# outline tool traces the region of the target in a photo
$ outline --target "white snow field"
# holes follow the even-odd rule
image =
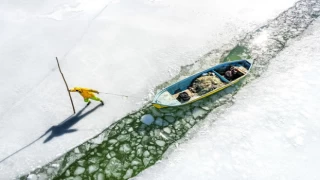
[[[108,1],[104,0],[90,1],[61,0],[51,1],[33,0],[27,1],[12,0],[8,1],[0,1],[0,65],[0,179],[11,179],[28,172],[53,160],[70,149],[92,137],[126,114],[142,106],[155,86],[166,81],[178,73],[180,66],[192,63],[210,50],[232,43],[250,31],[276,16],[283,11],[294,4],[295,0],[284,0],[280,2],[276,0],[265,1],[247,0],[240,1],[234,0],[215,1],[211,0],[186,1],[176,0],[151,1],[147,0],[118,0]],[[60,64],[70,87],[81,86],[93,88],[100,91],[128,95],[142,98],[124,98],[102,94],[98,95],[105,101],[104,107],[100,107],[88,115],[71,124],[71,132],[62,134],[44,143],[49,134],[41,137],[50,128],[64,121],[73,113],[66,90],[55,60],[56,55],[60,60]],[[79,94],[72,94],[77,112],[86,105]],[[95,107],[98,103],[93,101],[85,112]],[[217,142],[221,142],[218,135]]]
[[[178,147],[171,148],[163,161],[144,171],[132,180],[148,179],[159,180],[172,180],[195,179],[200,180],[223,179],[233,179],[268,180],[272,179],[291,180],[307,179],[312,180],[320,179],[319,169],[320,165],[320,116],[319,112],[320,98],[319,92],[320,88],[319,74],[320,64],[320,20],[316,20],[302,36],[288,43],[288,47],[272,60],[267,71],[262,76],[241,89],[234,97],[234,104],[220,113],[221,109],[216,109],[209,114],[204,122],[187,135],[188,139]]]

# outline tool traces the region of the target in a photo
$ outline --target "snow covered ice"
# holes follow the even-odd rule
[[[204,123],[196,127],[196,129],[188,134],[190,140],[183,140],[178,148],[173,147],[161,162],[146,170],[136,177],[131,179],[138,180],[146,179],[163,180],[170,179],[174,180],[189,179],[207,180],[212,179],[296,179],[320,179],[318,168],[320,164],[320,130],[320,114],[318,113],[320,98],[319,92],[320,84],[318,80],[320,64],[320,22],[318,19],[301,37],[288,43],[288,47],[270,62],[268,69],[264,74],[249,85],[242,88],[235,97],[233,106],[224,110],[220,115],[216,110],[212,111],[206,119]]]
[[[191,64],[204,54],[213,49],[219,49],[227,44],[233,44],[247,32],[273,18],[296,2],[292,0],[280,1],[237,1],[233,0],[223,1],[214,1],[204,0],[187,3],[181,0],[167,1],[151,1],[147,0],[127,1],[79,1],[69,0],[48,2],[32,1],[25,3],[17,1],[0,2],[1,27],[0,34],[1,40],[0,57],[2,66],[0,68],[0,94],[2,101],[0,105],[0,162],[0,179],[9,179],[28,172],[47,163],[100,132],[114,122],[128,113],[139,108],[145,102],[141,99],[122,99],[118,97],[100,95],[105,101],[105,108],[98,108],[93,112],[78,120],[71,128],[78,131],[53,137],[50,141],[43,143],[49,135],[41,137],[48,129],[59,124],[70,116],[72,111],[62,79],[57,70],[54,57],[59,57],[63,72],[70,86],[86,86],[108,92],[117,92],[133,96],[144,97],[153,90],[155,86],[168,80],[179,72],[180,66]],[[286,133],[288,138],[294,137],[301,132],[301,124]],[[122,167],[111,152],[108,157],[113,162],[106,165],[111,168]],[[142,163],[137,160],[131,162],[148,164],[153,161],[149,157],[148,153],[157,151],[153,149],[141,153],[146,154]],[[164,132],[154,131],[154,136],[162,136],[169,138],[173,128],[167,128]],[[76,93],[73,97],[78,111],[85,105],[82,100]],[[115,144],[119,141],[128,140],[128,136],[124,135],[109,141]],[[163,119],[172,124],[176,119],[168,115]],[[132,145],[126,144],[120,147],[124,154]],[[74,172],[78,175],[84,173],[84,167],[80,166]],[[134,173],[129,168],[124,176],[129,177]],[[53,163],[47,173],[60,165]],[[77,149],[74,153],[80,157],[83,150]],[[95,173],[95,166],[89,166],[88,171]],[[94,175],[98,178],[105,177],[99,171]],[[86,150],[96,146],[100,143],[93,142]],[[164,141],[156,141],[158,146],[165,146]],[[297,138],[296,143],[304,143],[305,139]],[[89,112],[93,108],[92,104],[83,113]],[[117,172],[106,171],[110,173],[119,176]],[[177,123],[175,127],[180,128],[181,124]],[[40,173],[39,177],[47,176]],[[308,117],[308,111],[303,113]]]

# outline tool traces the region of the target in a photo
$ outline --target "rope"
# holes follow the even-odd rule
[[[126,95],[118,94],[103,92],[100,92],[98,93],[105,94],[112,95],[124,97],[129,98],[130,97],[135,98],[144,99],[141,97],[130,96]]]

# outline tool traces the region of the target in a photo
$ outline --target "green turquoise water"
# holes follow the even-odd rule
[[[247,59],[251,59],[251,57],[249,53],[250,53],[248,49],[244,46],[238,45],[234,48],[233,48],[223,60],[223,62],[234,61],[232,60]]]

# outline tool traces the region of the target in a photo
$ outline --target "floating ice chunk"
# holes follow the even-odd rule
[[[90,174],[96,172],[98,169],[99,168],[98,165],[90,165],[88,168],[88,170]]]
[[[171,133],[171,129],[168,127],[167,127],[163,129],[163,131],[169,134]]]
[[[142,150],[143,152],[142,148],[138,148],[137,151],[137,156],[142,156],[143,153]]]
[[[59,168],[61,166],[58,164],[51,164],[52,167]]]
[[[161,133],[160,129],[155,129],[154,131],[154,135],[155,137],[159,137],[160,135],[160,131]]]
[[[96,174],[96,178],[94,179],[101,180],[105,180],[105,175],[102,173],[100,172]]]
[[[112,157],[110,156],[112,155],[108,154],[105,156],[109,159]]]
[[[81,180],[83,179],[79,176],[77,176],[73,178],[70,179],[75,180]]]
[[[162,116],[162,113],[158,110],[155,108],[151,108],[152,114],[156,116]]]
[[[180,121],[176,121],[174,125],[174,128],[177,130],[181,129],[182,125]]]
[[[27,178],[27,180],[37,180],[37,176],[33,174],[29,174]]]
[[[185,116],[185,112],[183,110],[179,110],[176,114],[176,116],[180,117],[184,117]]]
[[[65,179],[63,180],[74,180],[76,178],[72,177],[69,177]]]
[[[84,162],[86,161],[83,160],[79,160],[78,163],[80,166],[84,166]]]
[[[143,162],[146,167],[149,163],[150,161],[150,158],[145,158],[144,157]]]
[[[163,119],[158,117],[155,122],[156,125],[161,126],[167,126],[169,123],[164,120]]]
[[[123,164],[122,166],[121,161],[116,158],[111,158],[109,162],[105,169],[105,174],[108,176],[118,176],[118,171],[121,171],[123,168]]]
[[[146,144],[150,141],[150,137],[146,136],[144,136],[141,141],[143,143],[141,144]],[[153,134],[153,131],[152,132]]]
[[[39,173],[41,174],[38,174],[38,179],[36,180],[47,180],[48,178],[49,177],[45,174],[43,173]]]
[[[172,123],[175,121],[174,117],[172,116],[165,116],[164,119],[169,122]]]
[[[132,148],[131,147],[130,145],[126,143],[127,144],[122,144],[119,149],[120,152],[124,154],[126,154],[130,153]]]
[[[197,118],[200,117],[206,113],[206,111],[200,108],[196,107],[197,108],[194,108],[192,112],[193,118]]]
[[[81,167],[80,165],[79,168],[78,166],[74,172],[74,175],[79,175],[83,173],[84,173],[85,169],[86,168]]]
[[[164,132],[160,132],[160,136],[166,140],[168,140],[168,137],[166,133]]]
[[[205,106],[201,106],[202,109],[209,111],[211,109],[209,107]]]
[[[192,118],[189,122],[190,125],[194,125],[196,121],[193,119]]]
[[[123,176],[123,179],[127,179],[131,177],[133,173],[133,170],[132,169],[128,169],[126,172],[125,176]]]
[[[70,176],[70,170],[68,170],[65,172],[65,176]]]
[[[130,139],[130,135],[126,134],[122,135],[119,135],[117,138],[118,141],[121,142],[128,141]]]
[[[153,150],[158,148],[154,147],[156,146],[150,146],[146,147],[148,148],[148,150],[154,149]]]
[[[52,168],[48,168],[47,170],[47,174],[52,174],[54,171],[54,169]]]
[[[149,157],[150,155],[149,151],[146,150],[143,154],[144,157]]]
[[[97,144],[101,144],[104,140],[104,136],[105,136],[103,133],[101,134],[97,137],[91,140],[91,143]]]
[[[110,139],[108,142],[111,144],[114,144],[118,141],[115,139]]]
[[[154,119],[155,118],[151,115],[149,114],[145,114],[147,115],[143,115],[141,118],[141,121],[145,124],[149,125],[153,123]]]
[[[157,140],[156,143],[157,145],[162,147],[163,146],[165,145],[165,141],[159,140]]]
[[[132,167],[133,166],[141,164],[141,160],[139,159],[134,159],[131,163]]]
[[[110,154],[112,157],[116,156],[116,153],[113,151],[111,151]]]
[[[113,172],[113,176],[117,179],[120,179],[122,174],[120,172],[116,172],[114,174]]]
[[[128,119],[126,119],[125,122],[127,124],[131,124],[134,120],[130,118]]]
[[[88,162],[93,163],[91,164],[95,164],[99,162],[100,160],[100,158],[96,156],[89,158]]]

